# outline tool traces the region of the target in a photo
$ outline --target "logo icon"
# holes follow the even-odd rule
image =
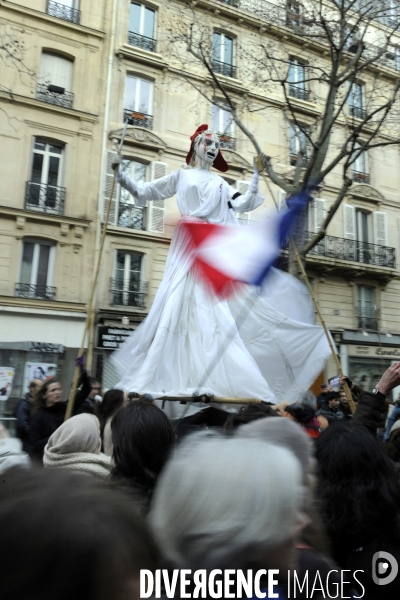
[[[394,581],[398,573],[398,564],[396,560],[390,553],[383,551],[379,551],[374,554],[372,561],[372,576],[374,583],[381,586],[386,585]]]

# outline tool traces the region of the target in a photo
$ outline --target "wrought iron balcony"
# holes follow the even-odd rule
[[[370,175],[367,173],[359,171],[353,170],[352,171],[352,180],[357,182],[360,183],[364,183],[369,184],[370,182]]]
[[[349,105],[349,109],[350,115],[361,120],[366,118],[366,110],[361,107],[353,105]]]
[[[120,227],[124,227],[139,230],[145,230],[145,219],[146,209],[143,207],[138,207],[132,204],[126,204],[120,203],[118,213],[118,220],[117,225]]]
[[[234,65],[213,59],[212,63],[212,67],[214,72],[225,76],[227,77],[234,78],[236,77],[236,69]]]
[[[26,186],[25,207],[28,210],[33,210],[43,212],[48,212],[52,214],[57,214],[62,215],[64,211],[64,205],[66,188],[53,186],[45,184],[36,183],[28,181]]]
[[[128,118],[128,124],[143,127],[147,129],[152,129],[152,122],[153,118],[152,115],[145,114],[140,112],[136,112],[129,109],[124,109],[124,123]]]
[[[218,0],[221,2],[237,8],[240,7],[241,3],[241,0]]]
[[[148,290],[148,282],[145,281],[129,282],[124,283],[116,280],[115,278],[111,278],[110,281],[111,301],[111,305],[119,306],[123,306],[144,308]]]
[[[315,255],[347,261],[351,261],[364,264],[395,269],[396,265],[395,248],[377,245],[363,242],[357,240],[341,238],[327,235],[309,252],[309,255]],[[311,232],[306,232],[306,241],[310,241],[315,234]]]
[[[309,101],[310,93],[310,91],[295,84],[290,84],[289,87],[289,96],[298,99],[306,101]]]
[[[37,88],[36,97],[39,100],[56,105],[61,106],[68,108],[72,108],[73,104],[73,98],[74,94],[65,90],[64,88],[50,84],[38,84]]]
[[[234,137],[228,135],[223,133],[219,133],[218,135],[220,140],[220,146],[221,148],[230,149],[234,150],[235,148],[236,141]]]
[[[378,330],[379,309],[367,308],[361,306],[357,306],[356,308],[357,324],[357,328],[365,330]]]
[[[50,300],[55,300],[56,292],[56,288],[54,287],[42,285],[34,285],[23,283],[16,283],[15,290],[15,295],[19,297],[26,298],[36,298]]]
[[[138,47],[151,52],[155,52],[156,48],[156,40],[130,31],[128,33],[128,44],[133,46]]]
[[[78,10],[52,0],[48,0],[47,5],[46,11],[48,15],[77,24],[81,23],[80,22],[80,10]]]

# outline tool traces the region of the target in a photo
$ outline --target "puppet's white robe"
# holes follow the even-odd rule
[[[160,396],[189,396],[200,393],[209,393],[219,397],[256,398],[268,401],[293,400],[301,390],[307,389],[324,367],[326,359],[330,353],[322,328],[312,324],[313,314],[302,284],[288,275],[276,271],[266,283],[265,289],[257,298],[250,286],[226,301],[219,301],[191,271],[192,259],[184,232],[178,227],[172,239],[163,277],[148,316],[111,358],[121,377],[117,388]],[[136,205],[143,206],[149,201],[169,198],[176,194],[179,210],[183,216],[200,218],[212,223],[225,224],[238,223],[234,211],[241,212],[253,210],[262,204],[263,196],[251,190],[233,199],[237,191],[226,183],[220,176],[198,168],[177,170],[163,178],[137,186],[138,190],[134,196]],[[121,172],[117,175],[121,184],[133,193],[131,180]],[[248,313],[238,330],[234,322]],[[274,299],[283,307],[279,312],[272,306]],[[205,382],[203,377],[212,364],[213,368]]]

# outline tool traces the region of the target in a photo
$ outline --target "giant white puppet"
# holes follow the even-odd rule
[[[225,398],[258,398],[266,401],[291,400],[302,390],[307,389],[321,371],[330,352],[322,328],[314,325],[311,307],[303,285],[289,275],[277,271],[269,278],[263,290],[246,289],[235,294],[228,300],[221,300],[211,294],[192,269],[193,258],[188,250],[189,241],[182,228],[177,228],[173,237],[166,264],[163,278],[147,317],[119,350],[111,357],[121,377],[120,388],[141,393],[150,393],[155,397],[168,396],[173,397],[197,395],[206,393]],[[241,194],[217,174],[211,171],[212,166],[224,173],[229,168],[221,153],[219,137],[202,124],[191,137],[191,145],[186,161],[190,168],[179,168],[163,178],[139,185],[118,169],[117,181],[131,193],[137,206],[144,206],[149,202],[176,196],[181,215],[219,224],[237,224],[236,212],[252,211],[263,203],[263,197],[258,191],[258,173],[256,169],[246,194]],[[113,163],[113,168],[119,168],[119,156]],[[250,308],[244,320],[247,304]]]

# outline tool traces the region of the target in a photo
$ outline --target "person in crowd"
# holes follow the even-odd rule
[[[257,403],[253,403],[249,403],[243,406],[236,412],[229,414],[224,426],[226,431],[234,430],[241,426],[266,417],[280,417],[274,408],[274,405],[268,404],[264,402]]]
[[[175,442],[175,434],[169,419],[162,410],[151,404],[139,400],[131,403],[116,413],[111,422],[113,451],[113,463],[112,476],[113,482],[120,486],[133,491],[141,500],[143,511],[146,511],[150,504],[156,481],[169,457]]]
[[[29,452],[29,439],[30,425],[34,400],[34,395],[43,382],[39,379],[32,379],[29,384],[29,390],[25,395],[18,403],[14,411],[14,415],[16,419],[16,432],[17,436],[22,442],[22,447],[25,452]]]
[[[339,410],[344,414],[346,418],[351,416],[351,412],[350,408],[346,394],[344,390],[340,390],[339,393]]]
[[[93,415],[97,413],[96,406],[97,402],[102,402],[101,391],[101,385],[99,381],[95,378],[88,375],[85,370],[80,377],[79,385],[80,387],[79,394],[82,389],[86,389],[90,388],[90,392],[77,411],[77,414],[87,413]]]
[[[397,420],[392,427],[389,439],[386,443],[385,450],[387,454],[394,462],[399,463],[400,461],[400,420]]]
[[[326,428],[330,424],[336,420],[340,420],[345,419],[345,415],[340,409],[340,397],[338,392],[330,392],[327,394],[326,403],[316,412],[316,416],[321,429],[322,430]]]
[[[113,389],[107,391],[104,395],[102,402],[97,405],[97,413],[100,423],[100,430],[103,443],[103,451],[108,456],[112,456],[112,441],[111,422],[114,415],[127,404],[128,400],[126,393],[118,389]]]
[[[22,448],[22,443],[19,439],[10,437],[6,428],[0,423],[0,476],[10,469],[17,467],[26,468],[30,468],[30,460],[28,455]]]
[[[297,402],[286,406],[283,412],[283,416],[296,422],[302,426],[310,437],[314,439],[318,437],[320,433],[320,426],[315,414],[316,399],[311,391],[307,391],[300,394]]]
[[[321,391],[319,395],[317,396],[316,400],[316,404],[318,409],[322,407],[322,405],[326,403],[327,398],[327,394],[331,391],[330,386],[324,383],[322,384],[321,385]]]
[[[30,456],[42,464],[44,449],[50,437],[59,426],[63,423],[67,408],[67,402],[62,401],[62,390],[59,382],[54,379],[47,379],[37,391],[35,395],[34,410],[31,421],[31,425],[29,439]],[[74,405],[74,415],[91,390],[82,388],[77,392]]]
[[[302,471],[298,459],[288,449],[257,439],[241,439],[210,432],[201,432],[191,436],[180,445],[175,455],[167,464],[156,487],[153,504],[149,516],[151,525],[165,557],[177,568],[202,569],[277,569],[287,578],[287,570],[293,566],[297,539],[304,522],[302,515],[303,501]],[[261,584],[264,591],[266,586]]]
[[[400,392],[397,396],[395,404],[387,419],[387,424],[384,435],[383,439],[384,443],[388,443],[390,435],[392,428],[395,423],[400,417]]]
[[[29,599],[34,600],[70,600],[74,599],[97,600],[139,600],[140,569],[148,569],[154,573],[159,559],[159,552],[147,525],[137,513],[129,500],[118,492],[109,490],[105,483],[60,470],[42,470],[24,473],[13,470],[3,480],[0,491],[0,522],[2,557],[0,562],[1,600]]]
[[[83,413],[72,417],[65,422],[53,433],[45,447],[43,462],[45,467],[54,468],[68,469],[83,473],[100,477],[106,478],[110,475],[111,467],[111,458],[101,453],[100,423],[97,418],[93,415]]]
[[[379,587],[373,580],[373,558],[378,551],[388,552],[400,563],[400,488],[393,465],[376,440],[364,426],[357,425],[354,420],[335,423],[335,427],[328,427],[316,441],[316,455],[318,462],[318,496],[322,502],[323,517],[333,549],[333,556],[342,569],[347,569],[353,572],[359,568],[358,578],[365,590],[365,597],[369,600],[383,600],[396,598],[400,593],[400,578],[387,585]],[[360,596],[362,590],[361,586],[358,590]]]

